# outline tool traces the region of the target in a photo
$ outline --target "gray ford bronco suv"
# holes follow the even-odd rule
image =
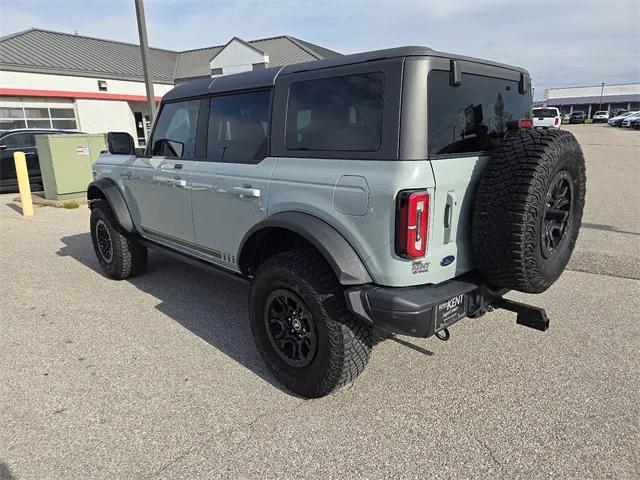
[[[304,397],[320,397],[354,379],[366,366],[374,339],[382,333],[448,339],[450,326],[464,317],[477,318],[497,307],[516,312],[518,323],[544,331],[549,326],[545,310],[503,298],[509,290],[538,294],[553,284],[567,264],[579,233],[585,197],[585,163],[579,146],[570,132],[532,129],[530,79],[526,70],[493,62],[443,53],[422,47],[403,47],[189,82],[178,86],[164,96],[145,152],[137,151],[128,133],[109,133],[108,149],[95,164],[95,178],[88,188],[91,235],[97,258],[107,276],[120,280],[143,273],[150,247],[199,265],[208,266],[251,280],[248,316],[257,348],[277,380]]]

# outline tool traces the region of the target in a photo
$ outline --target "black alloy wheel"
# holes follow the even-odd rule
[[[280,358],[287,364],[296,368],[301,368],[310,364],[313,360],[317,351],[318,341],[316,327],[314,320],[308,309],[300,297],[291,291],[284,289],[277,289],[268,296],[265,303],[264,320],[270,343]]]
[[[113,244],[109,230],[107,226],[104,221],[100,219],[96,224],[96,235],[98,247],[98,250],[101,256],[105,263],[109,264],[113,262]]]
[[[566,232],[570,230],[571,214],[571,210],[573,202],[573,179],[569,172],[564,170],[557,173],[553,179],[547,192],[545,203],[545,209],[542,223],[541,234],[541,247],[542,253],[545,258],[550,258],[557,252],[559,247],[566,238]]]

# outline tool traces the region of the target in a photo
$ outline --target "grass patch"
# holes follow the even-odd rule
[[[62,208],[69,209],[75,209],[79,207],[79,205],[76,201],[70,200],[72,201],[67,201],[62,204]]]

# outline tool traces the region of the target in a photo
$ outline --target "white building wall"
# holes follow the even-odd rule
[[[240,40],[234,38],[210,61],[210,70],[221,68],[223,75],[234,73],[238,73],[246,71],[251,71],[253,64],[260,63],[268,63],[269,59],[268,55],[262,54]]]
[[[145,86],[144,82],[104,79],[107,83],[107,91],[98,90],[98,79],[94,78],[74,76],[42,74],[26,72],[0,71],[0,84],[1,88],[15,89],[48,90],[75,92],[97,93],[146,96]],[[173,85],[154,83],[154,96],[162,96],[172,89]]]
[[[134,139],[137,137],[136,128],[133,114],[127,101],[98,100],[88,99],[77,99],[75,103],[78,116],[78,128],[82,131],[88,133],[105,133],[111,131],[124,131],[130,133]]]
[[[549,89],[545,91],[545,99],[565,98],[574,97],[599,97],[603,86],[599,85],[597,86],[558,88]],[[612,95],[619,95],[640,94],[640,84],[610,85],[605,84],[603,94],[603,96]]]

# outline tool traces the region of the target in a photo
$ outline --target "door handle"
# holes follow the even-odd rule
[[[25,156],[35,155],[35,152],[25,152]]]
[[[445,211],[444,226],[445,227],[444,234],[444,243],[447,244],[454,240],[456,236],[456,225],[454,221],[454,211],[457,206],[457,199],[454,191],[448,191],[446,199]]]
[[[167,179],[166,182],[169,185],[181,188],[183,188],[187,186],[187,181],[182,179]]]
[[[250,197],[259,198],[261,195],[260,189],[253,188],[249,187],[235,186],[237,187],[233,187],[233,189],[234,193],[242,198],[245,197]]]

